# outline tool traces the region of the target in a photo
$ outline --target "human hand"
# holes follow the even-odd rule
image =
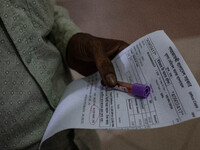
[[[121,51],[129,45],[126,42],[118,40],[99,38],[100,37],[95,37],[89,34],[83,33],[80,33],[73,35],[69,42],[67,48],[67,53],[66,55],[68,66],[85,76],[89,75],[96,72],[98,70],[104,84],[110,87],[114,87],[117,83],[117,81],[114,69],[112,64],[110,60],[115,56]]]

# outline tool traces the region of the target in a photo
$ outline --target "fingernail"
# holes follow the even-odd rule
[[[112,73],[110,73],[106,75],[105,78],[108,86],[113,87],[117,84],[117,80],[114,74]]]

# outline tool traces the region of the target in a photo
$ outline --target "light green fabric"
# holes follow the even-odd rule
[[[72,79],[66,64],[64,64],[67,44],[70,38],[81,30],[69,19],[68,12],[64,9],[55,5],[54,1],[42,0],[0,0],[0,83],[0,149],[36,149],[41,139],[52,114],[58,103],[66,86]],[[49,39],[49,38],[54,40],[52,44]]]

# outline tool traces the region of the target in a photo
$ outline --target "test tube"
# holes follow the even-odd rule
[[[118,81],[118,84],[113,88],[124,92],[130,93],[134,96],[142,98],[147,98],[149,96],[150,92],[150,87],[148,85],[136,83],[132,84]]]

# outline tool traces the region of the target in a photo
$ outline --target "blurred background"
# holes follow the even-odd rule
[[[100,37],[124,40],[130,44],[139,38],[147,34],[157,30],[164,30],[173,41],[184,58],[199,84],[200,84],[200,0],[57,0],[57,4],[67,8],[71,18],[83,31]],[[195,120],[189,121],[178,125],[162,128],[150,130],[131,131],[123,130],[114,131],[108,130],[98,130],[96,131],[100,139],[101,149],[104,150],[200,150],[200,123],[199,118]],[[85,135],[83,133],[83,138],[85,137],[85,142],[92,145],[92,139],[87,139],[86,135],[91,133],[87,130],[82,130],[79,132],[85,132]],[[74,80],[82,76],[73,71]],[[91,148],[95,150],[95,147]]]

